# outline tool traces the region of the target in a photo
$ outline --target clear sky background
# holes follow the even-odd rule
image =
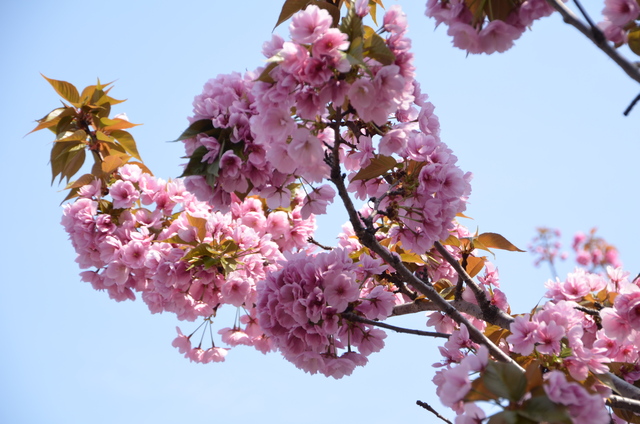
[[[414,404],[418,399],[431,403],[451,418],[451,412],[440,407],[434,393],[432,364],[440,359],[435,341],[414,336],[389,334],[386,348],[350,377],[338,380],[304,374],[275,353],[264,356],[251,348],[232,349],[224,364],[191,364],[171,346],[177,321],[171,314],[151,315],[142,301],[117,303],[79,280],[74,252],[60,224],[62,193],[50,186],[49,153],[53,136],[45,131],[24,137],[35,125],[34,121],[59,105],[57,95],[39,73],[83,87],[97,81],[116,81],[112,96],[130,99],[113,111],[127,113],[132,122],[145,124],[132,130],[143,158],[156,175],[166,178],[179,176],[183,145],[166,143],[185,129],[193,98],[208,79],[225,72],[251,70],[263,63],[260,51],[279,15],[281,1],[111,1],[106,3],[64,0],[55,2],[26,0],[0,3],[0,122],[3,137],[0,146],[0,221],[3,225],[0,265],[0,422],[9,424],[144,423],[220,422],[315,423],[349,420],[353,422],[435,422],[435,418]],[[505,55],[470,56],[452,47],[444,27],[434,30],[434,22],[424,17],[424,1],[398,1],[408,13],[418,78],[434,104],[442,126],[442,138],[455,152],[463,169],[474,173],[468,226],[502,234],[524,249],[540,225],[562,228],[567,246],[573,232],[597,226],[601,235],[620,248],[622,260],[631,272],[638,273],[638,178],[640,106],[626,119],[621,113],[640,90],[615,64],[557,16],[538,21]],[[529,253],[500,252],[495,260],[514,311],[525,312],[541,299],[549,270],[534,268]],[[345,219],[335,207],[331,216],[320,220],[323,242],[332,243]],[[391,320],[394,324],[425,328],[423,314]],[[193,323],[182,323],[185,332],[194,328]],[[231,324],[218,319],[220,328]],[[286,26],[276,30],[286,36]]]

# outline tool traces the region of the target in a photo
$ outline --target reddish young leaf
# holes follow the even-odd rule
[[[489,248],[493,248],[511,251],[526,252],[518,248],[501,235],[496,233],[484,233],[477,236],[476,240],[480,242],[482,246]]]
[[[75,86],[65,81],[62,81],[51,79],[42,74],[41,74],[53,87],[60,96],[75,106],[78,106],[80,97],[78,91]]]
[[[366,180],[374,178],[381,176],[397,166],[398,164],[395,158],[390,156],[380,155],[376,155],[369,165],[361,170],[353,177],[352,181],[362,180]]]

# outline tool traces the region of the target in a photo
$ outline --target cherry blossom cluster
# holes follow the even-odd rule
[[[604,238],[596,236],[596,228],[592,228],[588,234],[580,232],[576,233],[573,240],[572,247],[576,255],[576,262],[585,267],[595,270],[599,268],[603,270],[608,266],[616,268],[623,266],[618,255],[618,250],[612,245],[607,242]]]
[[[78,255],[77,260],[81,268],[93,268],[97,270],[81,272],[82,278],[98,290],[106,290],[111,298],[119,301],[136,298],[134,292],[139,292],[152,313],[174,312],[180,320],[210,319],[223,304],[244,308],[246,315],[232,328],[222,333],[223,342],[233,346],[239,344],[253,345],[261,351],[269,350],[255,321],[256,285],[270,271],[276,270],[284,252],[305,249],[315,228],[315,218],[301,219],[301,197],[293,198],[289,210],[268,211],[260,199],[249,197],[241,202],[235,195],[229,213],[216,212],[185,189],[181,180],[165,181],[144,173],[135,165],[125,165],[119,169],[117,177],[107,188],[98,180],[79,189],[79,198],[73,203],[64,206],[62,222]],[[197,348],[187,350],[188,358],[208,361]],[[179,335],[177,344],[182,351],[186,348],[185,336]],[[241,331],[245,338],[238,338]]]
[[[454,46],[473,54],[491,54],[496,52],[501,53],[511,48],[515,42],[534,21],[543,17],[549,16],[555,10],[544,0],[522,0],[510,2],[496,2],[490,1],[481,3],[482,10],[478,10],[478,3],[459,0],[428,0],[425,15],[435,19],[437,25],[443,23],[448,26],[448,35],[452,36]]]
[[[597,25],[603,32],[606,38],[617,45],[627,44],[630,30],[637,29],[637,25],[633,23],[640,17],[640,6],[636,0],[604,0],[605,7],[602,11],[604,19]]]
[[[347,312],[372,320],[384,320],[390,315],[397,298],[383,286],[374,284],[371,277],[385,269],[379,262],[354,263],[346,250],[339,248],[331,251],[310,255],[305,252],[289,255],[281,270],[267,273],[267,278],[258,288],[257,316],[261,327],[284,357],[301,369],[312,374],[319,373],[336,378],[351,374],[355,367],[366,364],[368,355],[383,349],[386,333],[369,325],[345,319],[342,314]]]

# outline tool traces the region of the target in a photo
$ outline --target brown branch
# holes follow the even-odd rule
[[[439,414],[435,409],[425,402],[419,400],[415,402],[418,405],[432,413],[438,418],[445,422],[449,424],[454,424],[453,423],[444,417]]]
[[[607,400],[606,398],[606,403],[608,406],[634,412],[635,413],[640,414],[640,401],[622,397],[615,395],[611,395]]]
[[[349,321],[358,322],[391,330],[400,333],[410,334],[430,337],[443,338],[448,338],[452,335],[444,333],[433,332],[411,329],[395,326],[381,322],[367,319],[363,317],[356,315],[352,313],[342,313],[341,316]]]
[[[370,221],[366,227],[363,218],[358,214],[348,193],[344,182],[345,176],[341,172],[339,159],[341,115],[340,108],[336,112],[336,119],[333,124],[336,138],[331,152],[325,159],[331,168],[330,179],[337,189],[338,194],[344,205],[355,233],[361,243],[375,253],[396,271],[400,277],[414,288],[436,304],[442,312],[446,314],[459,324],[467,327],[471,340],[487,347],[491,355],[499,361],[511,363],[524,372],[524,371],[510,356],[505,353],[479,330],[471,324],[469,320],[443,298],[439,294],[434,287],[424,282],[414,275],[402,262],[400,258],[381,245],[375,237],[375,231]]]
[[[460,264],[446,249],[440,242],[436,242],[435,247],[443,258],[451,265],[461,278],[473,292],[475,297],[482,312],[481,316],[477,317],[492,324],[508,329],[514,319],[491,303],[484,291],[468,274]]]

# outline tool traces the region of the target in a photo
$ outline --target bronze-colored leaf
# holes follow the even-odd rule
[[[65,81],[51,79],[42,74],[41,74],[53,87],[60,96],[75,106],[79,105],[79,99],[80,99],[78,91],[74,85]]]
[[[109,132],[118,130],[122,130],[130,128],[137,126],[142,124],[134,124],[130,122],[123,119],[111,119],[104,117],[99,121],[102,126],[102,131]]]
[[[286,0],[282,7],[281,11],[274,29],[287,20],[297,12],[301,10],[305,9],[308,4],[311,3],[311,0]]]
[[[453,235],[449,235],[447,239],[443,241],[440,242],[442,243],[440,244],[453,246],[460,247],[461,243],[459,239],[455,236]]]
[[[61,107],[54,110],[47,115],[41,119],[37,121],[38,125],[31,131],[25,135],[25,136],[39,130],[52,127],[57,125],[61,118],[75,114],[75,109],[71,107]]]
[[[479,235],[476,239],[485,247],[511,251],[526,252],[518,248],[501,235],[496,233],[484,233]]]
[[[139,160],[142,160],[138,152],[135,140],[134,139],[129,132],[122,130],[114,130],[109,134],[117,140],[120,145],[133,157]]]
[[[367,180],[378,177],[383,175],[397,166],[398,164],[395,158],[388,156],[378,154],[373,158],[368,166],[362,169],[353,177],[352,181],[363,180]]]
[[[206,227],[207,221],[205,218],[195,217],[187,213],[187,219],[191,226],[195,227],[199,241],[203,241],[206,236]]]
[[[469,256],[467,259],[467,263],[466,270],[470,277],[474,277],[484,268],[486,261],[486,257],[479,257]]]
[[[101,168],[102,172],[109,174],[113,172],[126,163],[131,156],[125,155],[112,154],[104,158],[103,163],[102,161]]]

